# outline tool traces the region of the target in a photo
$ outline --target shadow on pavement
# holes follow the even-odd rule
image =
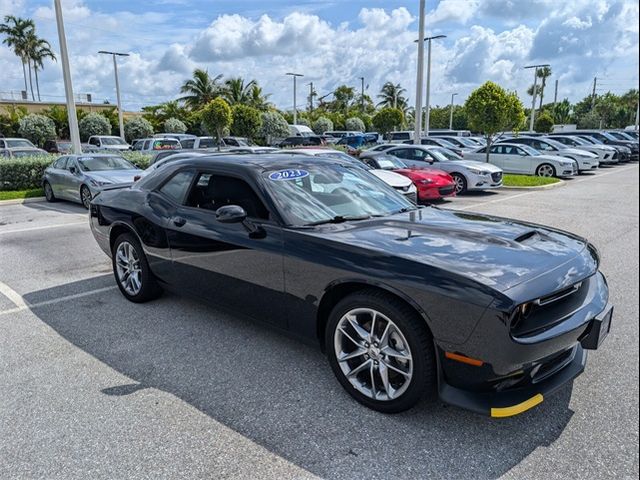
[[[60,200],[62,201],[50,202],[32,202],[21,204],[25,207],[43,213],[50,212],[54,212],[66,214],[76,214],[87,215],[87,210],[82,205],[71,202]]]
[[[493,420],[435,402],[424,402],[412,410],[398,415],[385,415],[369,410],[352,400],[335,379],[321,351],[244,318],[170,294],[146,305],[133,305],[114,290],[32,310],[38,317],[79,348],[133,380],[121,385],[96,385],[96,389],[121,401],[143,389],[154,388],[170,393],[281,457],[319,476],[353,478],[360,472],[375,472],[372,478],[495,478],[513,468],[538,447],[550,445],[557,439],[573,415],[569,407],[571,388],[564,389],[534,410],[510,419]],[[29,294],[25,299],[30,302],[81,292],[110,283],[112,276],[106,275],[94,279],[92,283],[77,282]]]

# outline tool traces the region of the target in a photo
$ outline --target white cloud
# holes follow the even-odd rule
[[[471,19],[475,17],[477,11],[481,4],[481,0],[441,0],[433,11],[429,12],[427,16],[427,25],[439,24],[446,22],[455,22],[465,24]]]

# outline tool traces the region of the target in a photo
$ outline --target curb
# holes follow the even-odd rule
[[[45,202],[47,198],[43,197],[34,197],[32,198],[15,199],[9,200],[4,200],[0,201],[0,206],[7,205],[15,205],[29,203],[34,203]]]
[[[502,186],[501,189],[519,191],[528,191],[543,190],[547,190],[562,187],[566,185],[566,183],[564,180],[560,180],[559,182],[547,185],[539,186],[532,186],[528,187],[524,186]]]

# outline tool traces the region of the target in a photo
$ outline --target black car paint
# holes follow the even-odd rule
[[[412,306],[430,327],[438,353],[440,394],[450,402],[485,413],[486,400],[470,400],[478,391],[498,395],[515,370],[529,375],[520,386],[523,395],[530,391],[530,381],[547,359],[573,348],[576,352],[572,367],[576,377],[584,367],[585,355],[578,343],[590,330],[593,318],[607,307],[608,291],[604,277],[598,271],[599,256],[593,247],[577,236],[547,227],[477,214],[444,210],[431,207],[363,221],[310,227],[286,227],[264,184],[263,171],[284,168],[300,168],[308,160],[301,156],[263,155],[259,156],[221,156],[180,161],[148,176],[132,188],[104,191],[95,198],[91,210],[91,226],[98,243],[109,256],[117,234],[130,229],[137,234],[149,259],[152,271],[167,286],[216,304],[223,304],[305,339],[322,342],[324,321],[332,305],[341,295],[368,285],[394,294]],[[250,184],[272,214],[270,220],[230,224],[216,222],[215,212],[177,205],[156,190],[164,180],[185,169],[208,171],[239,177]],[[562,313],[562,320],[529,339],[514,338],[511,325],[518,306],[567,287],[582,281],[588,294],[577,307]],[[485,362],[482,369],[444,359],[445,351],[459,352]],[[507,403],[513,395],[510,390],[492,402]]]

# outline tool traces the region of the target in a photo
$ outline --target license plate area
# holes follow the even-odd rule
[[[612,305],[608,305],[601,313],[592,320],[591,325],[586,336],[582,339],[581,344],[584,349],[595,350],[599,348],[610,331],[613,314],[614,309]]]

